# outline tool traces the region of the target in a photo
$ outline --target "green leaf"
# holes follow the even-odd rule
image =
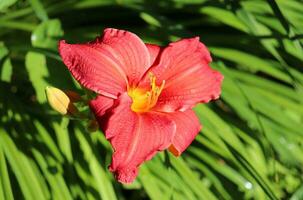
[[[240,30],[247,33],[248,29],[233,13],[227,10],[219,8],[213,7],[202,7],[200,10],[201,13],[204,13],[221,22],[225,24]]]
[[[7,82],[9,82],[11,81],[12,71],[12,65],[10,59],[7,57],[9,52],[7,48],[6,47],[3,42],[0,42],[0,76],[1,74],[0,80]]]
[[[11,6],[17,2],[17,0],[1,0],[0,3],[0,11],[5,9]]]
[[[0,144],[0,161],[1,159],[0,166],[0,197],[1,199],[12,200],[14,199],[12,190],[11,185],[10,179],[7,166],[6,159],[4,155],[3,150]]]
[[[33,32],[31,36],[31,40],[32,44],[34,47],[46,48],[55,49],[56,51],[57,47],[58,39],[64,35],[63,30],[62,30],[60,21],[58,19],[54,19],[52,20],[48,20],[41,23]]]
[[[48,156],[44,156],[38,151],[33,149],[33,153],[37,161],[37,162],[42,170],[44,176],[50,185],[51,190],[53,198],[58,200],[62,199],[71,200],[73,199],[66,183],[63,176],[59,173],[52,173],[51,168],[54,168],[54,163],[57,163]]]
[[[216,198],[212,192],[211,193],[208,187],[202,183],[200,179],[199,181],[199,177],[195,176],[195,175],[186,164],[182,158],[176,158],[171,156],[172,165],[178,172],[185,182],[195,193],[199,198],[200,199],[213,200],[211,199],[215,200]]]
[[[1,147],[4,151],[4,152],[15,175],[21,188],[23,194],[26,199],[38,199],[42,200],[47,199],[44,192],[43,193],[43,188],[44,186],[40,184],[44,184],[46,183],[40,181],[38,176],[42,176],[36,172],[39,172],[33,169],[31,161],[21,152],[17,148],[10,136],[7,133],[0,129],[0,143]]]
[[[291,197],[290,200],[299,200],[303,199],[303,185],[301,185],[295,192]]]
[[[277,196],[275,194],[272,190],[272,189],[268,184],[262,177],[254,167],[241,155],[232,148],[234,147],[232,147],[227,144],[228,147],[237,159],[244,167],[247,171],[258,183],[264,191],[266,193],[267,197],[273,200],[278,200]]]
[[[29,73],[30,79],[36,91],[37,99],[40,103],[42,103],[46,102],[46,98],[45,93],[43,88],[46,88],[49,84],[47,80],[49,76],[49,73],[47,68],[46,59],[44,55],[38,53],[28,52],[25,59],[25,64],[27,69]]]
[[[80,143],[81,148],[88,163],[89,169],[94,178],[96,182],[96,186],[97,186],[100,198],[104,199],[105,200],[116,200],[117,198],[115,194],[111,183],[108,176],[105,172],[103,168],[100,164],[100,163],[94,155],[95,155],[94,151],[90,145],[89,144],[86,138],[83,134],[79,129],[76,129],[76,136],[78,139]]]
[[[160,20],[158,20],[151,15],[147,13],[143,12],[144,13],[140,13],[140,17],[149,24],[157,27],[161,27],[162,26],[160,22],[158,21]]]
[[[40,20],[44,21],[48,20],[48,16],[47,15],[46,10],[45,10],[43,5],[41,1],[40,3],[40,0],[28,0],[37,16]]]
[[[160,193],[162,193],[162,192],[157,183],[157,179],[153,176],[146,166],[142,166],[140,169],[140,181],[151,199],[154,200],[163,199],[167,199],[163,197],[165,195]]]
[[[213,47],[215,48],[210,48],[212,53],[217,56],[233,62],[237,63],[239,67],[243,69],[247,68],[250,71],[254,73],[261,72],[267,73],[269,75],[286,82],[291,82],[291,78],[280,69],[279,63],[274,62],[270,60],[262,59],[258,57],[248,53],[241,51],[233,49],[221,48]]]

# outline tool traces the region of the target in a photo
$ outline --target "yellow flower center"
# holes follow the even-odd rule
[[[161,85],[159,86],[156,85],[156,77],[151,73],[149,74],[150,78],[150,90],[148,90],[141,88],[136,87],[132,87],[128,89],[128,94],[132,99],[132,103],[131,107],[132,111],[142,113],[142,112],[146,112],[148,111],[156,105],[158,98],[162,91],[166,82],[163,80]]]

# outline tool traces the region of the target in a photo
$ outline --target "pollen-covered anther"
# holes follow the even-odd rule
[[[156,81],[156,77],[151,73],[149,74],[150,78],[150,90],[145,89],[136,87],[137,88],[131,88],[128,90],[128,94],[132,99],[132,103],[131,107],[132,111],[141,113],[149,111],[152,108],[157,104],[158,98],[162,91],[165,85],[165,80],[163,80],[160,86],[157,86]]]

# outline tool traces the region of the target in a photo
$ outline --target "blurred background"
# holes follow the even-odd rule
[[[160,200],[203,200],[282,199],[299,200],[303,199],[303,50],[303,0],[162,0],[156,1],[146,0],[0,0],[0,200],[20,199],[33,200],[55,199],[60,200],[78,199],[129,200],[147,199]],[[132,31],[141,37],[146,42],[163,45],[181,38],[197,36],[209,47],[213,58],[212,66],[225,75],[221,99],[206,105],[198,105],[195,110],[203,125],[203,129],[191,146],[181,157],[176,158],[164,152],[160,154],[140,167],[140,175],[132,185],[124,185],[117,183],[107,168],[111,160],[111,147],[100,131],[93,133],[88,132],[84,122],[64,118],[50,108],[46,101],[44,88],[49,85],[63,89],[83,92],[79,86],[72,78],[58,55],[57,46],[58,40],[63,38],[72,43],[86,42],[101,34],[105,27],[112,27]]]

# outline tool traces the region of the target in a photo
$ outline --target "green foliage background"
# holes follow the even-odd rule
[[[22,199],[33,200],[56,199],[102,199],[106,200],[125,199],[182,199],[214,200],[219,199],[285,199],[298,200],[303,199],[303,74],[303,0],[166,0],[160,1],[142,0],[0,0],[0,200]],[[129,30],[139,35],[144,41],[163,45],[184,37],[200,36],[202,41],[208,46],[214,59],[212,66],[225,75],[221,100],[205,105],[199,105],[195,109],[203,125],[202,131],[188,150],[181,157],[177,158],[163,152],[141,167],[138,179],[132,185],[120,185],[107,170],[111,155],[111,148],[101,132],[93,133],[86,132],[85,123],[78,121],[71,121],[58,115],[47,104],[44,89],[47,85],[81,92],[80,88],[71,77],[58,56],[57,47],[58,40],[63,38],[72,43],[77,43],[91,40],[102,32],[107,26]]]

